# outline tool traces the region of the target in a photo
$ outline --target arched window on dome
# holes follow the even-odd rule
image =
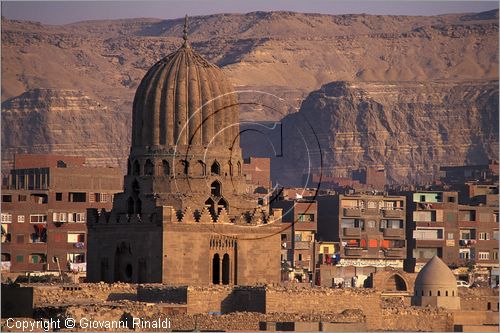
[[[227,166],[227,168],[225,176],[232,176],[233,174],[233,166],[231,161],[228,161]]]
[[[140,164],[138,160],[135,160],[133,166],[133,175],[137,176],[140,175]]]
[[[220,164],[216,161],[215,160],[211,166],[211,174],[214,175],[220,175]]]
[[[445,293],[445,294],[448,298],[449,295],[448,290],[446,290]]]
[[[163,169],[162,171],[164,176],[169,176],[170,174],[170,166],[167,160],[162,160],[162,169]]]
[[[437,291],[437,296],[441,296],[440,290]]]
[[[153,175],[154,173],[154,165],[151,161],[150,159],[147,159],[145,163],[144,170],[144,174],[147,175]]]
[[[211,195],[214,197],[220,197],[221,195],[221,183],[218,181],[213,181],[211,185]]]
[[[429,296],[432,296],[432,291],[429,291]]]
[[[424,296],[424,290],[421,291],[421,296]]]
[[[239,160],[237,163],[237,170],[238,176],[241,176],[241,164]]]

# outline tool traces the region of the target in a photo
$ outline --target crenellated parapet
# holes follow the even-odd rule
[[[229,224],[257,226],[281,222],[282,209],[274,209],[273,213],[269,214],[264,210],[260,209],[256,209],[252,212],[248,212],[235,217],[228,215],[226,209],[222,208],[218,215],[214,216],[206,207],[194,210],[188,207],[183,210],[176,210],[171,206],[161,206],[156,208],[153,213],[133,214],[108,212],[104,209],[100,210],[93,208],[87,209],[87,223],[91,228],[93,225],[120,224],[166,224],[171,223],[198,224]]]

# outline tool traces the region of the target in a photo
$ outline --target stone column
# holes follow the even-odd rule
[[[223,270],[223,266],[222,268],[223,262],[222,258],[223,257],[219,256],[219,285],[222,285],[223,275],[222,277]]]

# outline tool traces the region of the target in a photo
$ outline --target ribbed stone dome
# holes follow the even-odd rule
[[[224,147],[239,146],[238,133],[239,109],[237,105],[237,99],[230,84],[221,69],[205,60],[186,43],[181,48],[165,57],[152,66],[142,80],[136,92],[133,105],[132,149],[139,149],[143,148],[156,149],[170,148],[176,146],[206,146],[213,140],[212,144]]]
[[[457,286],[456,279],[454,275],[447,265],[438,257],[434,256],[422,269],[417,276],[415,283],[415,287],[419,287],[420,289],[438,286],[456,290]]]

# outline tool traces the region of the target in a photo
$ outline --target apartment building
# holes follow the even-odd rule
[[[117,168],[97,168],[85,166],[85,158],[79,157],[48,155],[16,155],[13,168],[4,180],[2,191],[1,236],[2,245],[1,258],[2,271],[16,273],[55,271],[63,271],[86,272],[86,208],[111,209],[114,194],[122,190],[123,179],[122,172]]]
[[[342,266],[365,266],[384,267],[389,266],[402,269],[406,253],[405,228],[405,198],[401,196],[392,196],[361,194],[338,195],[338,240],[340,244],[340,260],[338,264]]]
[[[406,194],[409,203],[408,216],[409,225],[407,234],[408,240],[408,250],[407,271],[418,271],[435,255],[443,259],[446,264],[453,268],[461,267],[476,270],[491,279],[493,270],[498,271],[498,206],[478,205],[463,205],[458,203],[458,192],[450,191],[422,191]]]
[[[281,240],[282,247],[281,254],[282,267],[289,268],[289,272],[288,279],[300,282],[311,282],[313,278],[313,273],[315,270],[315,243],[317,228],[317,202],[313,200],[297,199],[299,200],[286,200],[274,202],[271,208],[279,208],[283,209]]]

